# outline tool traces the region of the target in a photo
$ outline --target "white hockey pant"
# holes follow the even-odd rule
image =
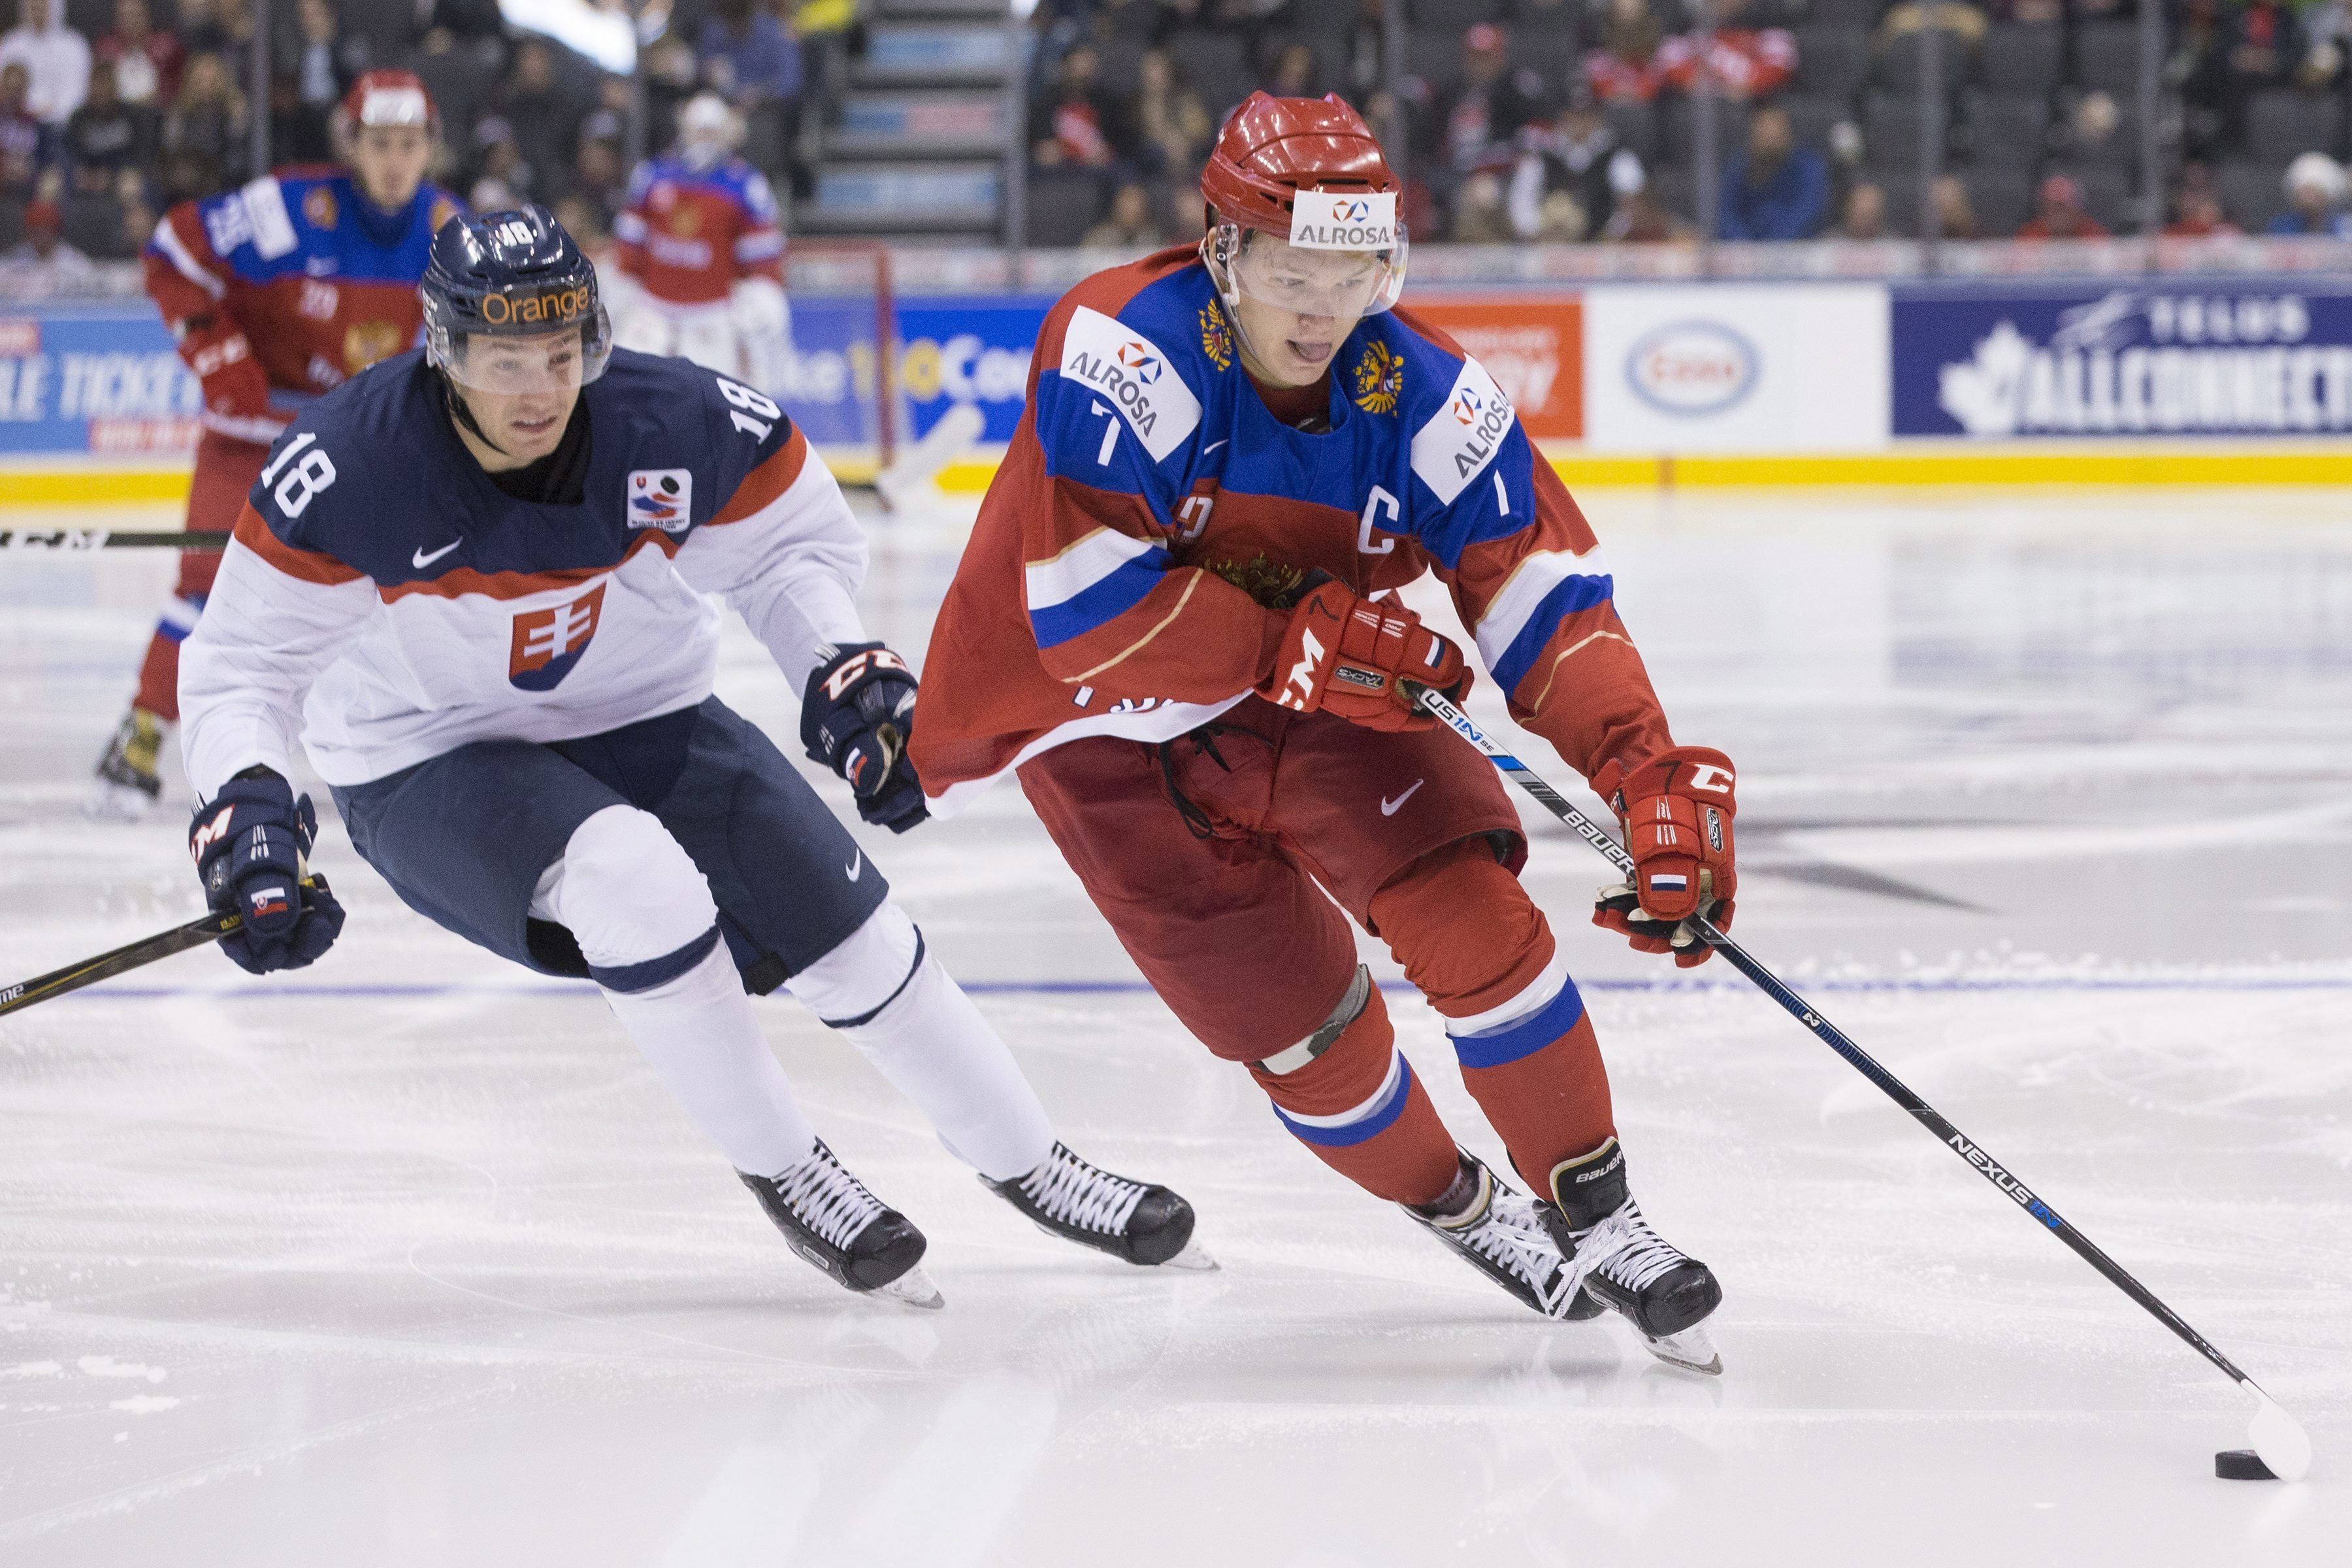
[[[703,875],[656,816],[633,807],[614,805],[583,821],[537,885],[530,913],[570,929],[616,1018],[688,1117],[740,1171],[776,1175],[808,1152],[815,1136],[763,1037],[717,923],[717,910]],[[919,934],[902,911],[887,902],[842,944],[786,983],[796,996],[853,1041],[884,1076],[929,1118],[950,1152],[994,1180],[1024,1174],[1049,1155],[1055,1136],[1042,1107],[1002,1040],[921,945]]]

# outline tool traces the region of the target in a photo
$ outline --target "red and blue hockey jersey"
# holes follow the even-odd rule
[[[781,284],[784,244],[774,195],[765,176],[739,156],[699,169],[677,157],[664,157],[642,163],[633,176],[627,207],[615,221],[616,258],[622,270],[637,279],[654,298],[675,305],[726,302],[734,281],[747,276],[764,276]]]
[[[1340,346],[1330,374],[1328,430],[1310,434],[1277,420],[1239,364],[1230,324],[1206,269],[1188,247],[1095,275],[1057,302],[1040,331],[1026,407],[933,629],[912,753],[936,809],[952,810],[985,782],[1047,747],[1093,733],[1156,741],[1182,733],[1269,683],[1287,613],[1266,605],[1318,568],[1370,595],[1433,574],[1444,582],[1515,718],[1554,743],[1570,764],[1589,776],[1612,758],[1632,763],[1673,743],[1645,670],[1612,603],[1612,579],[1588,523],[1492,377],[1444,334],[1400,310],[1363,320]]]
[[[462,209],[454,198],[426,182],[399,214],[382,214],[362,200],[349,173],[333,167],[287,168],[225,194],[177,205],[161,220],[143,255],[145,284],[179,342],[181,354],[205,384],[205,425],[236,438],[267,445],[299,405],[415,342],[422,320],[417,290],[436,228]],[[247,360],[260,370],[259,379],[236,371]]]

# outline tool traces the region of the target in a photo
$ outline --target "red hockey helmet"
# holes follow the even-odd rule
[[[1403,284],[1407,234],[1396,210],[1402,186],[1362,116],[1335,93],[1319,99],[1277,98],[1255,91],[1229,116],[1202,170],[1200,188],[1212,214],[1203,252],[1223,293],[1240,292],[1309,314],[1370,314],[1392,307]],[[1286,296],[1253,279],[1245,243],[1251,232],[1276,237],[1297,250],[1359,253],[1371,263],[1344,285],[1328,286],[1298,279]]]
[[[361,126],[415,126],[425,131],[428,136],[437,138],[441,130],[437,109],[421,78],[412,71],[397,69],[372,69],[359,75],[334,112],[334,129],[339,143]]]

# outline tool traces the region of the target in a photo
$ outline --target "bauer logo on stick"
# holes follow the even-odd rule
[[[1289,242],[1303,248],[1379,251],[1392,249],[1397,243],[1396,196],[1393,192],[1333,193],[1303,190],[1294,198]]]

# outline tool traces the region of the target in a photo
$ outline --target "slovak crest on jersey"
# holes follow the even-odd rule
[[[548,608],[517,613],[512,619],[509,682],[519,689],[539,692],[553,689],[575,668],[597,630],[607,584],[601,582],[584,595]]]
[[[1513,424],[1516,414],[1507,395],[1475,358],[1465,355],[1460,370],[1443,405],[1415,431],[1411,443],[1412,468],[1443,503],[1450,505],[1495,458]]]
[[[1116,406],[1155,462],[1166,459],[1199,426],[1202,405],[1174,368],[1166,351],[1140,331],[1089,308],[1077,306],[1065,332],[1059,372],[1066,377],[1091,387]]]

